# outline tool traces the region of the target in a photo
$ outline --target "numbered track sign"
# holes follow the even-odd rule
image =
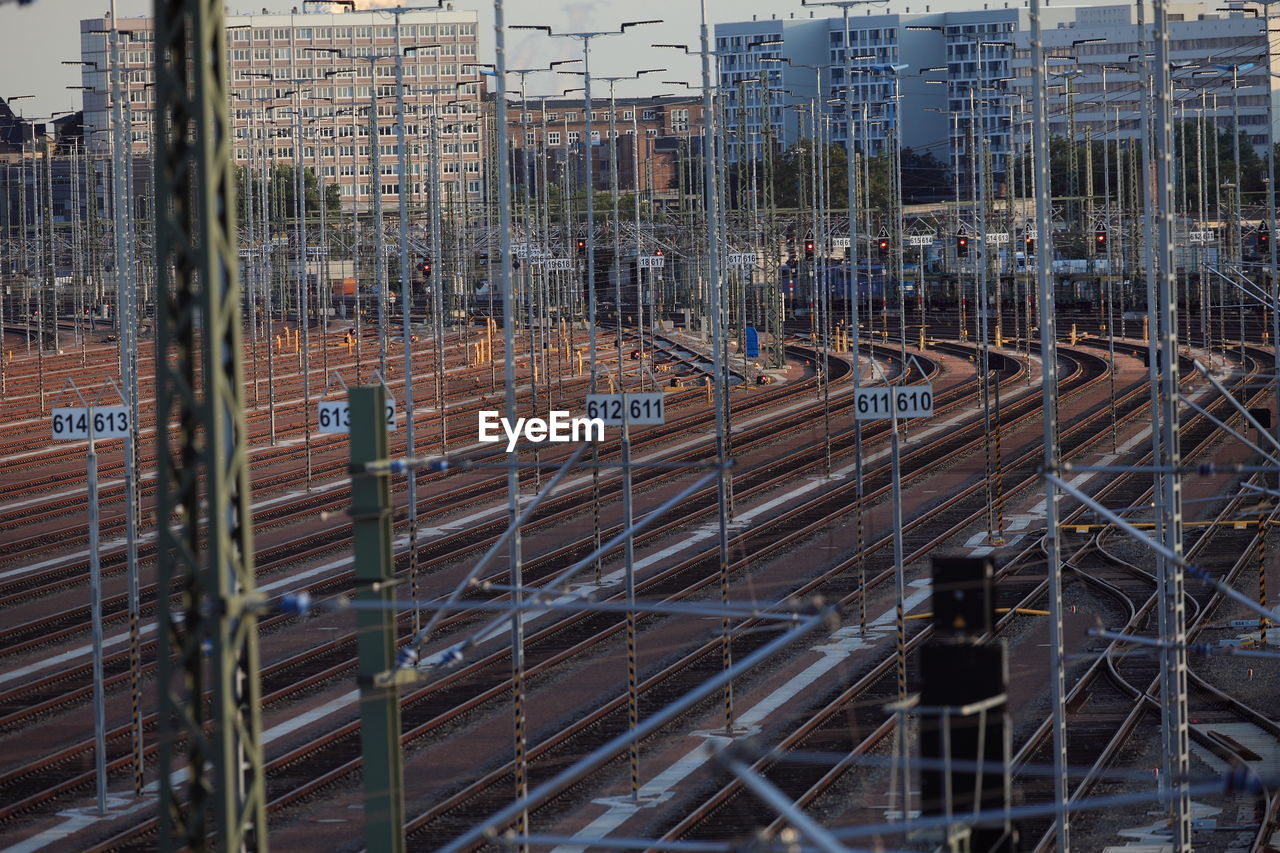
[[[893,394],[897,417],[902,418],[931,417],[933,413],[933,397],[931,384],[922,384],[909,386],[898,386],[893,389]]]
[[[55,408],[52,411],[52,439],[57,440],[84,440],[90,438],[90,427],[94,439],[124,438],[130,434],[130,422],[128,406],[112,406]]]
[[[344,400],[320,401],[317,410],[318,428],[319,433],[350,433],[350,415],[348,402]],[[397,416],[394,398],[387,397],[385,407],[388,430],[395,430],[397,425]]]
[[[626,415],[626,422],[631,425],[652,425],[665,423],[665,406],[664,395],[660,392],[654,393],[629,393],[625,395]],[[624,395],[610,394],[592,394],[587,396],[586,411],[587,418],[601,420],[607,426],[621,426],[624,422]]]
[[[855,400],[855,420],[875,420],[889,417],[893,413],[899,418],[931,417],[933,413],[933,403],[932,386],[928,384],[907,386],[882,386],[867,388],[859,388]],[[895,408],[891,414],[890,406]]]
[[[861,388],[857,389],[855,400],[855,420],[875,420],[890,417],[891,413],[890,408],[892,404],[892,387],[882,387]]]

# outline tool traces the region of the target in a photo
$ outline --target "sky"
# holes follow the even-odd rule
[[[666,67],[669,72],[617,85],[618,96],[682,93],[685,89],[662,84],[663,79],[698,82],[698,60],[674,50],[650,49],[651,43],[684,43],[696,48],[699,35],[699,3],[691,0],[505,0],[506,24],[544,24],[561,31],[610,30],[631,19],[662,19],[663,24],[633,29],[624,35],[600,40],[593,49],[592,76],[622,76],[644,68]],[[0,0],[0,97],[36,95],[13,104],[16,111],[31,117],[80,108],[80,93],[64,87],[79,84],[79,67],[61,65],[61,61],[79,59],[78,20],[107,13],[111,0],[36,0],[26,6]],[[543,66],[552,60],[581,57],[580,41],[548,38],[540,33],[511,32],[508,41],[508,68]],[[753,14],[806,17],[811,13],[797,0],[706,0],[710,23],[749,19]],[[455,9],[477,9],[481,15],[483,61],[492,61],[492,0],[453,0]],[[302,0],[230,0],[228,13],[288,12]],[[529,94],[547,95],[580,84],[571,77],[548,74],[529,76]],[[152,14],[153,0],[116,0],[120,18]],[[908,10],[914,1],[916,11],[923,11],[925,0],[894,0],[869,6],[873,13]],[[932,11],[976,5],[962,0],[932,1]],[[388,0],[357,0],[360,10],[394,4]],[[818,17],[840,14],[830,7],[813,10]]]

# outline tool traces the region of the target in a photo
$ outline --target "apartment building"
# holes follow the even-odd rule
[[[1225,129],[1236,123],[1262,153],[1269,142],[1268,117],[1278,95],[1270,83],[1266,22],[1252,14],[1206,3],[1171,3],[1169,8],[1172,75],[1178,120],[1202,118]],[[1048,105],[1050,134],[1066,136],[1073,132],[1080,139],[1087,132],[1095,139],[1135,139],[1140,135],[1142,27],[1138,25],[1138,9],[1124,4],[1075,9],[1073,17],[1044,32],[1051,100]],[[1018,49],[1010,67],[1015,77],[1010,92],[1020,105],[1032,94],[1029,32],[1018,32],[1013,36]],[[1019,123],[1018,142],[1029,139],[1030,129]],[[1150,53],[1151,21],[1145,21]]]
[[[812,133],[815,108],[831,141],[842,145],[851,135],[859,149],[875,155],[891,149],[899,103],[902,145],[949,161],[958,184],[966,186],[982,151],[999,175],[1029,137],[1030,23],[1025,5],[948,13],[850,14],[847,35],[844,16],[754,19],[716,26],[716,49],[723,102],[730,117],[742,112],[750,140],[767,138],[786,148]],[[1042,5],[1041,13],[1049,62],[1050,130],[1057,135],[1119,133],[1122,139],[1138,134],[1141,31],[1136,6],[1101,0],[1071,5]],[[1173,3],[1170,10],[1175,83],[1189,116],[1201,113],[1227,128],[1236,114],[1254,144],[1264,148],[1268,139],[1267,116],[1276,93],[1269,83],[1265,21],[1242,11],[1233,11],[1208,2]],[[850,82],[854,103],[851,124],[844,115],[846,54],[854,70]],[[730,140],[727,149],[732,160],[743,154],[743,140]]]
[[[296,148],[304,166],[316,169],[326,183],[338,183],[344,208],[371,206],[375,184],[379,185],[385,203],[397,202],[400,191],[397,130],[396,67],[400,58],[405,88],[405,131],[409,160],[408,189],[414,196],[425,193],[433,126],[441,146],[441,191],[447,196],[479,196],[483,188],[484,139],[481,106],[482,82],[477,68],[478,20],[476,12],[456,11],[448,4],[443,9],[405,12],[398,17],[387,11],[305,14],[229,15],[226,20],[231,117],[235,133],[233,149],[237,164],[259,168],[271,162],[293,163]],[[154,28],[150,18],[122,18],[119,22],[123,99],[132,147],[139,152],[149,147],[154,105]],[[111,125],[109,17],[80,21],[84,120],[87,144],[100,151],[108,149]],[[380,158],[380,182],[371,174],[375,124]]]

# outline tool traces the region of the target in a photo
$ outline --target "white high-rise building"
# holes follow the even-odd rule
[[[949,162],[963,197],[980,150],[985,150],[993,171],[1000,176],[1027,138],[1031,78],[1028,11],[1025,7],[914,14],[850,14],[848,43],[853,71],[853,136],[860,149],[875,156],[889,149],[893,130],[894,77],[901,103],[902,146]],[[814,105],[829,119],[831,141],[842,145],[850,132],[844,114],[845,23],[842,16],[820,17],[810,16],[736,22],[716,26],[716,47],[723,101],[730,130],[746,127],[746,141],[734,135],[727,144],[731,160],[743,155],[743,142],[759,146],[767,132],[775,143],[787,148],[810,134],[809,111]],[[1105,132],[1125,138],[1138,134],[1138,69],[1133,63],[1141,49],[1136,7],[1109,1],[1079,5],[1041,5],[1050,76],[1050,132],[1065,137],[1073,127],[1080,142],[1086,127],[1096,140]],[[1171,41],[1178,93],[1191,119],[1202,110],[1224,129],[1232,125],[1234,112],[1254,145],[1264,149],[1269,139],[1267,120],[1275,90],[1269,84],[1266,24],[1262,19],[1207,2],[1174,3],[1171,9]]]

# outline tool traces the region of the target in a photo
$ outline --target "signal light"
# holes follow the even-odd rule
[[[429,277],[431,272],[432,266],[431,261],[424,260],[419,263],[418,268],[424,277]]]
[[[960,234],[956,236],[956,251],[957,257],[967,257],[969,253],[969,241],[967,235]]]
[[[1029,255],[1035,252],[1035,239],[1031,237],[1027,237],[1025,240],[1026,253]]]
[[[815,241],[811,240],[805,240],[805,252],[806,256],[814,256],[816,247]]]
[[[576,245],[577,251],[579,255],[584,255],[586,251],[587,244],[586,240],[581,238],[576,241]]]
[[[654,255],[656,257],[664,257],[665,253],[663,249],[659,248],[655,250]]]
[[[887,238],[879,238],[877,243],[878,251],[881,256],[885,256],[888,254],[889,246],[889,242]]]
[[[1258,245],[1260,250],[1265,250],[1269,248],[1270,235],[1268,228],[1264,223],[1259,230],[1258,239]]]
[[[1100,229],[1095,232],[1095,247],[1101,250],[1107,248],[1107,241],[1108,237],[1105,229]]]

